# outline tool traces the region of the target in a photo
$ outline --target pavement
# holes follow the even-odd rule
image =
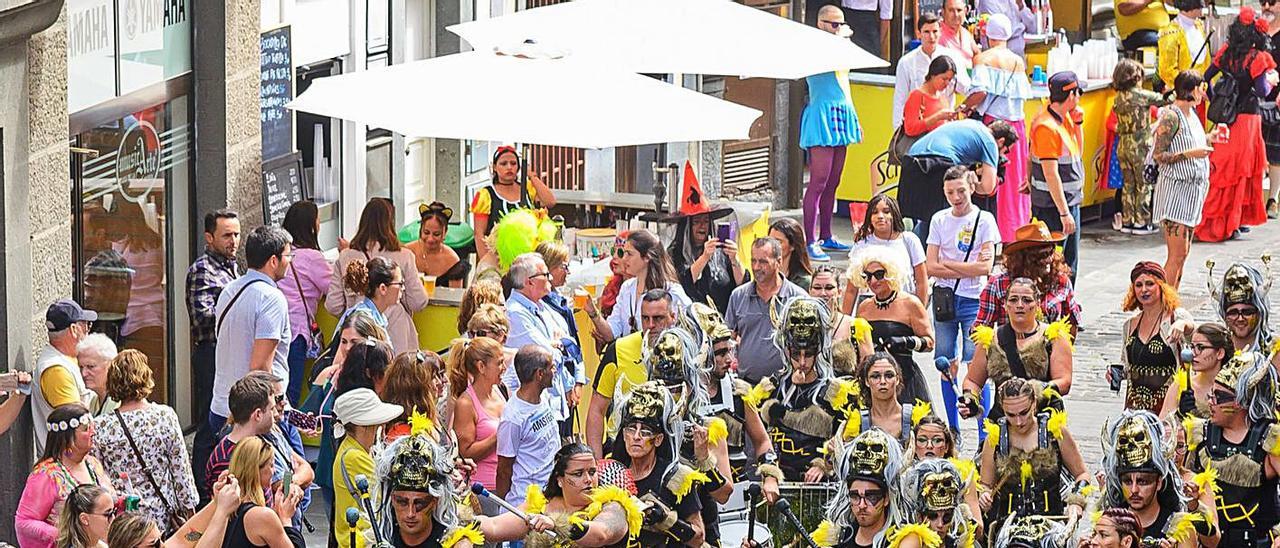
[[[1163,265],[1165,258],[1163,235],[1130,235],[1111,230],[1109,222],[1095,222],[1085,225],[1081,244],[1079,272],[1076,283],[1076,296],[1082,307],[1082,324],[1075,346],[1072,390],[1065,398],[1069,429],[1080,447],[1087,466],[1094,470],[1101,465],[1101,432],[1106,420],[1123,410],[1123,392],[1111,392],[1105,378],[1106,368],[1113,363],[1120,363],[1123,342],[1122,325],[1131,313],[1122,311],[1121,306],[1129,284],[1129,272],[1137,261],[1150,260]],[[1236,240],[1220,243],[1195,242],[1185,266],[1179,294],[1183,305],[1198,322],[1219,321],[1215,306],[1209,295],[1207,260],[1215,261],[1215,275],[1219,278],[1232,262],[1245,262],[1262,269],[1261,255],[1280,250],[1280,222],[1272,221],[1249,232]],[[927,378],[937,410],[941,414],[940,376],[932,363],[932,354],[916,354],[916,362]],[[976,447],[977,420],[967,420],[962,426],[963,447],[966,454]],[[846,242],[852,241],[853,229],[848,219],[837,218],[834,224],[836,237]],[[840,267],[847,267],[847,256],[832,252],[832,261]],[[1280,306],[1280,287],[1269,295],[1272,307]],[[799,210],[775,211],[774,216],[800,216]],[[1280,275],[1280,262],[1275,267]]]
[[[1079,274],[1076,285],[1076,295],[1083,309],[1081,332],[1075,344],[1074,378],[1071,393],[1065,398],[1070,428],[1090,469],[1100,467],[1102,451],[1100,436],[1105,421],[1123,409],[1123,397],[1109,389],[1104,377],[1107,366],[1119,362],[1123,338],[1120,327],[1129,314],[1120,310],[1129,282],[1128,275],[1135,262],[1149,260],[1163,264],[1165,256],[1163,239],[1160,234],[1139,236],[1112,231],[1108,223],[1096,222],[1085,226],[1081,245]],[[1208,294],[1206,260],[1215,260],[1217,277],[1233,262],[1242,261],[1261,267],[1260,256],[1280,248],[1280,222],[1270,222],[1233,241],[1211,244],[1196,242],[1192,247],[1179,293],[1184,307],[1199,321],[1218,321],[1214,305]],[[323,546],[328,528],[324,503],[318,492],[306,516],[317,529],[314,533],[303,532],[309,546]],[[928,379],[935,402],[941,402],[939,374],[932,365],[932,354],[917,354],[916,361]],[[969,420],[962,425],[963,446],[967,454],[976,446],[977,421]],[[846,242],[852,241],[853,231],[849,219],[839,218],[835,221],[836,236]],[[839,266],[847,266],[847,255],[836,253],[831,258]],[[774,211],[771,216],[800,216],[799,210]],[[1280,306],[1280,290],[1269,295],[1272,306]]]

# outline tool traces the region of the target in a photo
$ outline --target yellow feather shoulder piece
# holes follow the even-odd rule
[[[483,545],[485,541],[483,533],[479,530],[477,522],[473,522],[464,527],[458,527],[440,543],[443,548],[451,548],[459,544],[461,541],[466,540],[474,547],[478,547]]]
[[[919,539],[922,548],[937,548],[941,546],[942,542],[941,537],[935,532],[927,526],[923,524],[916,523],[899,526],[890,536],[888,544],[888,548],[897,548],[903,539],[911,535],[916,535]]]
[[[546,506],[548,501],[540,486],[536,483],[528,486],[526,494],[525,508],[529,514],[541,514],[545,512]]]
[[[962,481],[969,483],[977,478],[977,467],[973,460],[955,457],[947,459],[959,470]]]
[[[851,412],[846,412],[846,421],[841,433],[843,441],[847,443],[860,434],[862,430],[861,423],[861,412],[855,409]]]
[[[853,338],[857,341],[864,344],[871,344],[872,330],[870,324],[866,319],[860,317],[858,318],[854,318],[852,324]]]
[[[836,545],[840,540],[840,528],[832,522],[828,520],[822,520],[816,529],[810,534],[813,540],[820,548],[830,548]]]
[[[748,391],[743,397],[743,401],[759,412],[761,404],[771,395],[775,388],[770,378],[766,377]]]
[[[635,498],[622,488],[615,486],[603,486],[592,490],[590,496],[591,504],[580,513],[589,519],[593,519],[600,514],[606,504],[615,503],[621,506],[625,512],[630,536],[639,535],[643,521],[643,514]]]
[[[1032,479],[1033,471],[1030,461],[1024,460],[1021,464],[1019,470],[1020,480],[1022,489],[1025,491],[1031,479]]]
[[[717,445],[721,442],[727,439],[728,435],[727,426],[723,419],[718,417],[713,417],[708,422],[707,427],[708,443],[712,445]]]
[[[1047,421],[1047,428],[1052,435],[1058,440],[1062,440],[1063,436],[1063,429],[1067,421],[1067,412],[1055,409],[1050,409],[1049,413],[1050,415]]]
[[[1073,349],[1071,331],[1071,324],[1067,322],[1066,318],[1061,318],[1048,325],[1045,331],[1045,338],[1052,341],[1060,337],[1064,337],[1068,345]]]
[[[970,338],[975,344],[984,348],[985,349],[990,347],[994,339],[995,332],[993,328],[989,326],[975,326],[970,334]]]
[[[1178,397],[1189,388],[1189,374],[1187,368],[1180,367],[1174,375],[1174,381],[1178,387]]]
[[[927,402],[917,399],[913,406],[911,416],[911,422],[913,426],[917,426],[922,419],[932,413],[931,405]]]
[[[850,404],[856,402],[856,396],[859,391],[859,387],[854,381],[841,379],[836,378],[831,381],[828,390],[829,400],[833,409],[838,410],[843,410],[851,406]]]
[[[677,470],[673,473],[671,478],[667,483],[667,488],[672,494],[676,496],[678,502],[691,491],[696,483],[706,483],[711,480],[703,473],[683,465],[677,465]]]
[[[1201,423],[1193,415],[1188,415],[1182,419],[1182,427],[1184,431],[1188,452],[1194,452],[1198,447],[1200,441],[1196,433],[1203,430],[1199,427]]]
[[[1000,426],[995,422],[988,419],[984,421],[984,429],[986,433],[986,438],[993,443],[1000,437]]]
[[[435,427],[431,419],[419,412],[415,409],[409,418],[409,422],[411,429],[411,435],[432,434],[435,432]]]
[[[1280,338],[1277,338],[1273,343],[1270,350],[1273,355],[1280,352]]]
[[[1262,441],[1262,447],[1273,456],[1280,456],[1280,425],[1273,424],[1268,427],[1267,433]]]
[[[1192,513],[1182,513],[1169,529],[1167,537],[1176,543],[1180,543],[1190,538],[1195,531],[1194,517]]]
[[[1215,493],[1219,492],[1219,487],[1217,483],[1217,479],[1218,475],[1216,469],[1213,469],[1212,462],[1207,460],[1204,471],[1198,473],[1193,476],[1192,481],[1199,485],[1201,490]]]

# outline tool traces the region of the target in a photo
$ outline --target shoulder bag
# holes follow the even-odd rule
[[[118,421],[135,458],[137,459],[146,478],[156,493],[157,497],[165,508],[166,516],[165,530],[163,536],[167,538],[177,532],[192,515],[188,509],[175,510],[168,500],[149,469],[134,439],[120,410],[116,409],[114,414]]]
[[[321,353],[324,347],[323,337],[318,325],[313,316],[306,298],[304,290],[300,282],[296,267],[290,267],[291,271],[302,302],[308,323],[308,327],[310,335],[310,341],[308,345],[306,357],[310,360],[315,360]]]
[[[939,284],[935,284],[932,297],[932,307],[935,320],[941,322],[954,321],[956,317],[955,294],[961,279],[956,279],[955,284],[950,287]],[[975,205],[977,216],[969,240],[969,244],[963,262],[967,262],[971,255],[976,238],[976,233],[979,229],[983,210]]]

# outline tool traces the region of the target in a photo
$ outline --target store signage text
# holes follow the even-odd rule
[[[125,6],[125,31],[130,39],[134,39],[140,34],[154,32],[164,27],[185,22],[187,17],[185,0],[127,0]]]
[[[126,198],[141,203],[151,189],[150,185],[141,185],[142,189],[141,193],[131,193],[129,181],[137,179],[154,179],[159,177],[161,148],[159,137],[154,127],[148,121],[138,120],[124,134],[118,147],[116,165],[116,176],[120,190]]]
[[[113,11],[110,3],[103,3],[70,14],[69,31],[68,55],[72,58],[112,47],[112,35],[114,31],[114,22]]]

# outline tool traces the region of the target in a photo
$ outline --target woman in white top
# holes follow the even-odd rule
[[[928,303],[929,288],[927,280],[925,249],[916,234],[906,231],[904,220],[896,200],[886,194],[878,194],[869,201],[864,219],[856,234],[849,256],[851,264],[856,263],[865,250],[875,248],[884,250],[889,258],[896,260],[898,270],[906,273],[906,282],[902,290],[912,293],[923,303]],[[858,293],[851,280],[847,279],[840,311],[845,314],[852,314],[857,302]]]
[[[680,284],[672,262],[658,237],[648,230],[633,230],[624,241],[622,260],[624,269],[632,278],[625,281],[621,287],[614,307],[607,320],[592,310],[588,310],[596,331],[607,336],[612,340],[641,330],[641,314],[640,307],[643,294],[650,289],[665,288],[670,292],[677,313],[689,305],[690,301]]]
[[[359,303],[364,297],[344,290],[343,281],[348,265],[355,261],[368,261],[375,257],[385,257],[398,265],[403,276],[402,296],[399,306],[393,306],[386,312],[388,333],[395,353],[419,350],[418,334],[411,315],[424,309],[428,303],[428,297],[417,269],[414,254],[400,245],[393,224],[394,215],[393,206],[387,199],[374,198],[367,204],[362,212],[357,231],[348,248],[340,253],[334,265],[334,271],[325,301],[325,307],[331,314],[341,317],[347,309]]]
[[[985,29],[989,47],[974,57],[972,88],[987,93],[978,109],[986,123],[996,119],[1008,122],[1018,137],[1008,153],[1001,181],[994,196],[975,197],[973,201],[997,217],[1003,241],[1014,241],[1014,231],[1029,222],[1031,213],[1030,196],[1020,189],[1028,181],[1029,142],[1026,137],[1024,102],[1031,97],[1031,86],[1026,74],[1025,62],[1021,54],[1009,48],[1007,42],[1012,36],[1012,23],[1007,15],[995,13],[988,18]]]

